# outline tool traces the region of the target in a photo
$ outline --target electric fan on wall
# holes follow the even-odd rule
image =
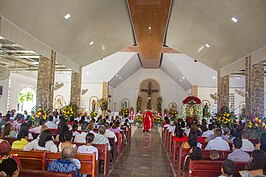
[[[10,71],[8,69],[0,67],[0,80],[4,80],[8,78],[10,74]]]

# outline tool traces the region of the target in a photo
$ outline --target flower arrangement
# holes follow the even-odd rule
[[[95,118],[98,114],[97,112],[92,111],[91,110],[90,115],[91,118]]]
[[[183,100],[183,104],[201,104],[201,100],[197,97],[193,96],[188,96],[187,98]]]
[[[143,115],[139,115],[135,117],[135,119],[140,125],[143,121]]]
[[[157,112],[161,113],[162,111],[162,98],[160,95],[157,99]]]
[[[211,117],[211,113],[209,112],[207,112],[205,116],[208,118],[210,118]]]
[[[136,110],[137,114],[141,109],[142,98],[139,96],[137,98]]]
[[[154,122],[157,123],[161,123],[162,120],[160,116],[155,116],[154,118]]]
[[[263,130],[263,131],[266,130],[266,123],[265,119],[257,117],[250,116],[252,117],[248,118],[247,123],[247,128],[251,129],[255,129],[260,131]]]
[[[173,109],[171,109],[169,110],[169,114],[170,116],[172,121],[175,121],[178,115],[178,111]]]
[[[219,124],[223,126],[224,127],[231,126],[233,124],[237,124],[237,120],[236,120],[237,118],[234,114],[234,112],[228,113],[229,112],[224,112],[220,114],[217,119]]]
[[[101,98],[103,99],[98,100],[98,104],[102,111],[108,110],[107,109],[108,107],[108,103],[106,99],[105,98]]]
[[[128,117],[129,113],[129,109],[127,108],[122,108],[119,113],[119,115],[123,116],[124,117]]]
[[[61,113],[66,116],[68,120],[73,116],[76,117],[78,116],[78,112],[79,108],[76,104],[70,103],[70,104],[65,106],[61,109]]]
[[[36,107],[32,109],[32,118],[35,126],[39,126],[40,120],[41,119],[46,120],[47,116],[47,111],[43,109],[40,107],[39,106],[36,110]]]

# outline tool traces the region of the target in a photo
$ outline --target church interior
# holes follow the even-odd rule
[[[126,177],[130,176],[165,177],[225,177],[234,176],[251,177],[266,175],[266,99],[265,95],[266,89],[266,0],[122,0],[90,0],[82,1],[60,0],[0,0],[0,176],[38,177],[42,176],[65,177],[106,176]]]

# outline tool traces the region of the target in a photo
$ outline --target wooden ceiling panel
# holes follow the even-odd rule
[[[168,19],[169,12],[170,8],[171,0],[128,0],[133,24],[135,31],[137,45],[141,60],[144,68],[159,68],[161,53],[162,52],[164,36]]]

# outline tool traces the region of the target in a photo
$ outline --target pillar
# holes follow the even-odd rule
[[[71,80],[71,90],[70,101],[75,104],[79,106],[80,108],[81,92],[81,85],[82,73],[82,69],[80,66],[79,73],[72,71]]]
[[[192,85],[191,91],[191,95],[197,97],[198,97],[198,85]]]
[[[56,52],[52,50],[51,53],[51,59],[48,59],[44,57],[40,57],[39,62],[38,72],[37,87],[37,104],[36,102],[37,107],[42,107],[43,109],[52,111],[53,109],[54,86],[55,69],[56,53]]]
[[[218,85],[217,83],[218,93],[217,91],[218,95],[217,94],[218,98],[218,109],[217,111],[219,112],[221,108],[225,106],[229,108],[229,75],[223,76],[225,77],[220,77],[220,71],[218,71],[217,77],[218,81],[217,79]]]
[[[249,56],[245,58],[245,74],[246,78],[245,87],[246,95],[245,100],[246,106],[245,110],[246,116],[249,116],[250,114],[258,116],[264,116],[264,68],[263,64],[257,64],[253,66],[252,67],[251,60],[251,56]]]
[[[104,99],[108,100],[108,96],[109,92],[108,94],[109,90],[109,87],[108,82],[103,82],[102,91],[102,98],[106,98]]]

